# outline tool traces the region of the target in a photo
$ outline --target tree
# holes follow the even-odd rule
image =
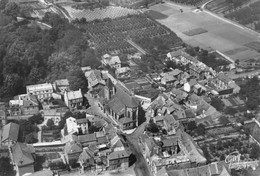
[[[82,67],[89,66],[92,68],[98,68],[99,65],[100,67],[100,63],[98,59],[97,58],[95,51],[92,49],[88,48],[84,53],[83,55],[84,59],[82,60],[81,65]]]
[[[38,141],[38,139],[36,139],[34,133],[30,133],[26,135],[25,138],[25,143],[31,144],[39,142]]]
[[[0,11],[5,9],[6,5],[8,4],[8,0],[1,0],[0,3]]]
[[[251,146],[250,158],[255,159],[259,159],[260,155],[260,150],[259,146],[255,143],[254,142]]]
[[[23,82],[21,78],[18,74],[10,74],[6,75],[6,76],[4,80],[3,91],[4,92],[2,92],[4,97],[13,96],[18,94],[22,92],[23,92],[23,86],[22,82]]]
[[[221,99],[217,98],[212,98],[211,105],[215,108],[216,108],[217,111],[222,111],[224,107],[223,103],[222,103]]]
[[[199,136],[201,135],[205,135],[206,133],[205,126],[203,124],[199,124],[196,130],[196,131]]]
[[[98,132],[100,129],[93,125],[91,125],[88,130],[90,134],[95,133],[93,132]]]
[[[228,117],[225,116],[221,116],[219,119],[219,121],[222,125],[226,126],[229,122],[230,124],[230,122],[228,118]]]
[[[28,76],[27,84],[29,85],[39,83],[39,81],[43,79],[45,76],[45,71],[43,67],[39,68],[35,68],[31,69],[30,74]]]
[[[12,163],[11,165],[11,160],[9,158],[5,157],[1,157],[0,160],[0,169],[1,167],[0,171],[0,175],[3,176],[15,176],[16,174],[15,170],[14,169]]]
[[[53,128],[55,125],[52,119],[48,119],[47,123],[45,124],[50,128],[48,129],[53,129]]]
[[[76,90],[82,89],[81,90],[83,94],[87,92],[88,88],[88,82],[85,76],[80,67],[75,67],[75,69],[71,70],[68,74],[68,75],[67,79],[69,80],[70,88],[70,89],[75,91]]]
[[[237,111],[236,109],[231,107],[227,107],[225,110],[225,113],[230,115],[234,115],[238,112]]]
[[[187,130],[192,131],[196,129],[197,127],[196,122],[194,121],[189,121],[187,125]]]
[[[35,114],[31,117],[27,120],[29,120],[31,124],[41,124],[42,123],[44,119],[40,113],[39,114]]]
[[[153,133],[158,133],[159,131],[159,127],[158,129],[157,123],[156,125],[153,121],[152,123],[149,123],[147,129],[147,131],[149,131]]]
[[[19,15],[20,11],[20,7],[14,2],[8,2],[10,3],[6,4],[5,9],[4,8],[3,13],[9,16],[13,16],[11,17],[15,18]]]

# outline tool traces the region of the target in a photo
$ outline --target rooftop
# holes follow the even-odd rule
[[[83,96],[80,88],[79,90],[75,91],[71,91],[67,92],[67,94],[68,100],[79,99],[79,98],[83,98]]]
[[[11,123],[9,123],[2,128],[2,142],[5,142],[7,140],[17,141],[18,138],[19,126],[18,124],[10,122]]]
[[[62,79],[58,80],[54,80],[56,81],[54,83],[58,86],[69,86],[69,82],[68,79]]]
[[[32,92],[37,91],[48,90],[53,89],[52,84],[48,83],[44,83],[42,84],[30,85],[26,86],[27,92]]]
[[[116,150],[118,151],[113,151],[108,157],[109,160],[113,160],[122,158],[126,158],[130,156],[129,155],[125,150]]]

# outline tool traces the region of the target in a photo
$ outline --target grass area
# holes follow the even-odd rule
[[[255,42],[251,42],[244,45],[260,53],[260,42],[256,41]]]
[[[208,32],[206,29],[200,28],[197,28],[183,32],[184,34],[189,36],[193,36],[201,34]]]
[[[260,55],[259,53],[244,46],[244,44],[256,41],[256,35],[248,31],[226,22],[211,15],[203,11],[199,13],[194,13],[193,10],[184,9],[183,13],[179,13],[179,7],[171,5],[165,4],[153,6],[152,9],[156,11],[156,9],[160,9],[160,6],[166,6],[172,8],[164,11],[157,10],[161,13],[169,15],[168,14],[171,10],[173,14],[167,18],[158,20],[162,24],[166,26],[176,33],[185,43],[194,47],[198,46],[201,48],[209,50],[217,50],[223,53],[227,54],[227,56],[234,60],[238,59],[242,62],[246,60],[259,57]],[[198,35],[191,37],[182,33],[190,29],[195,29],[197,28],[202,28],[208,31],[202,35]]]
[[[244,5],[248,4],[251,0],[238,0],[231,2],[232,1],[222,0],[214,0],[212,1],[206,5],[206,8],[211,11],[215,13],[221,14],[225,14],[230,12],[238,8],[240,8]]]
[[[149,10],[149,11],[144,12],[149,16],[154,19],[164,19],[168,17],[168,16],[159,12],[153,10]]]

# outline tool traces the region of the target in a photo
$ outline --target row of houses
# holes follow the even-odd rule
[[[226,97],[232,94],[236,94],[240,91],[240,87],[231,79],[226,75],[223,73],[218,73],[214,70],[203,63],[199,61],[195,58],[189,55],[183,51],[182,50],[178,50],[178,51],[171,52],[167,54],[167,59],[182,65],[187,66],[186,74],[189,74],[186,78],[196,79],[197,83],[204,87],[209,91],[215,95],[218,96]],[[179,81],[178,77],[182,77],[183,72],[176,69],[172,71],[173,76],[170,76],[171,79],[168,78],[167,80],[174,81]]]

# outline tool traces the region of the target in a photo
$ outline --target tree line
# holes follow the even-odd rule
[[[20,7],[15,3],[8,3],[4,4],[1,0],[0,7],[0,88],[0,99],[13,96],[25,92],[25,86],[28,85],[46,82],[51,82],[57,79],[68,78],[73,90],[78,89],[81,85],[86,92],[87,84],[80,66],[98,66],[99,64],[95,51],[89,47],[88,36],[81,30],[77,28],[66,19],[56,14],[47,12],[41,21],[52,26],[52,29],[42,29],[40,26],[31,24],[38,24],[31,20],[26,19],[22,22],[17,21],[16,17],[21,16],[22,13]]]

